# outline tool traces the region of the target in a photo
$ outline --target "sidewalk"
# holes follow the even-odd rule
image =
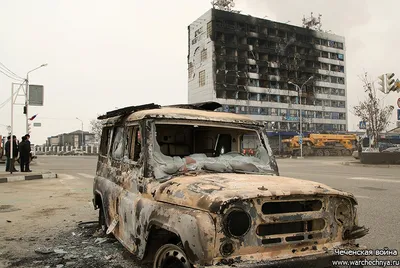
[[[4,165],[0,165],[0,183],[14,182],[17,181],[29,180],[44,179],[57,178],[57,174],[47,170],[34,170],[31,172],[13,172],[11,175],[10,173],[5,171],[5,167]]]

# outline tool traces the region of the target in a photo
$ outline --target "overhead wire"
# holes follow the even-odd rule
[[[20,84],[20,87],[16,90],[18,91],[15,91],[13,95],[7,99],[2,103],[0,105],[0,109],[1,109],[13,98],[19,93],[19,91],[23,84]]]
[[[7,76],[8,77],[14,80],[21,81],[23,81],[23,79],[16,78],[10,75],[3,71],[2,70],[1,68],[0,71],[0,72]]]
[[[23,78],[12,71],[5,65],[4,64],[0,62],[0,66],[1,64],[0,68],[2,65],[3,67],[4,68],[10,73],[14,76],[18,78],[19,79],[25,80],[23,79],[25,78]]]

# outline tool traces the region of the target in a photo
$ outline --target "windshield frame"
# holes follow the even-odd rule
[[[202,120],[193,120],[171,119],[158,119],[156,120],[152,119],[149,125],[152,128],[148,129],[149,131],[149,148],[148,148],[150,152],[148,156],[150,161],[153,166],[153,171],[158,164],[154,159],[154,152],[156,143],[158,144],[156,136],[156,131],[157,125],[165,125],[196,126],[210,127],[221,128],[234,129],[254,132],[259,140],[260,145],[265,149],[268,156],[269,160],[268,164],[271,168],[269,175],[278,175],[279,177],[279,172],[275,169],[276,165],[275,159],[272,153],[272,150],[269,145],[267,136],[264,133],[264,128],[258,125],[250,125],[241,123],[221,122],[210,122]],[[170,175],[170,179],[179,176],[186,175],[180,172],[175,175]],[[164,180],[164,181],[169,179],[158,179],[153,172],[152,178],[157,181]],[[207,171],[203,171],[215,174],[220,172]],[[264,175],[266,174],[258,173],[258,175]]]

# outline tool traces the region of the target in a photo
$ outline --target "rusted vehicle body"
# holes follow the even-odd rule
[[[153,262],[155,267],[202,267],[234,264],[238,267],[263,267],[270,264],[288,264],[292,266],[305,262],[307,267],[312,267],[311,261],[320,262],[340,258],[333,253],[334,248],[358,249],[354,240],[367,234],[367,229],[358,226],[356,208],[357,202],[353,195],[318,183],[279,176],[279,171],[262,124],[245,116],[212,111],[219,107],[215,102],[195,105],[180,105],[164,107],[152,104],[139,107],[130,107],[110,112],[99,118],[104,120],[97,170],[93,186],[93,202],[95,209],[99,209],[99,222],[107,232],[111,232],[129,251],[145,262]],[[254,135],[260,143],[253,155],[242,155],[243,135]]]

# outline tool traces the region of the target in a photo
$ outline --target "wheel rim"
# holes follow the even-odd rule
[[[155,261],[155,266],[153,267],[160,268],[190,268],[190,265],[188,260],[183,250],[178,247],[174,245],[169,245],[165,247],[157,254]]]

